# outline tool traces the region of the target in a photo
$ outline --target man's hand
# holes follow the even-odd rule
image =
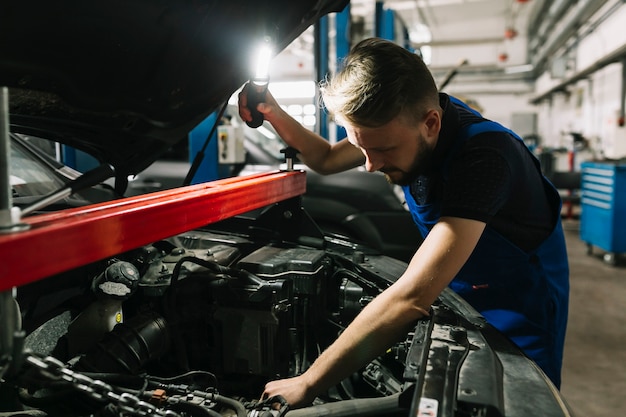
[[[298,158],[313,170],[323,175],[339,172],[362,165],[365,159],[361,151],[345,140],[341,140],[333,144],[313,131],[306,128],[299,122],[288,114],[278,103],[268,90],[265,94],[264,102],[258,104],[256,110],[263,114],[263,119],[270,123],[275,130],[287,145],[299,151]],[[248,82],[238,94],[238,111],[241,118],[244,122],[252,122],[253,118],[248,106],[248,91],[251,87]]]
[[[248,122],[252,121],[252,115],[249,108],[247,107],[248,99],[248,90],[250,87],[247,82],[238,95],[238,110],[240,116],[244,122]],[[265,100],[257,106],[257,110],[264,115],[265,120],[268,120],[271,124],[271,117],[275,109],[280,107],[269,91],[265,92]]]
[[[310,389],[307,383],[304,374],[296,377],[268,382],[262,395],[260,400],[264,400],[273,396],[279,395],[284,398],[292,409],[305,406],[311,403],[316,395],[309,393]]]

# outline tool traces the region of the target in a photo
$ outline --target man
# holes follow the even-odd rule
[[[324,103],[337,122],[346,128],[347,139],[333,145],[302,126],[284,112],[270,94],[257,108],[289,145],[299,150],[301,161],[319,173],[330,174],[365,164],[367,171],[382,171],[391,182],[402,186],[413,217],[425,239],[400,278],[365,307],[335,342],[301,376],[267,383],[263,397],[281,395],[294,407],[305,405],[320,393],[362,367],[399,339],[421,317],[428,315],[430,307],[442,290],[449,285],[535,360],[558,388],[567,316],[569,283],[567,255],[560,220],[561,203],[557,192],[542,175],[537,160],[514,133],[484,118],[456,99],[439,92],[427,67],[418,56],[390,42],[379,39],[367,39],[356,45],[344,62],[342,70],[321,88]],[[240,114],[243,120],[250,120],[245,87],[240,94]]]

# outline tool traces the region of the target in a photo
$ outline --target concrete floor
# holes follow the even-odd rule
[[[617,254],[615,267],[603,261],[603,253],[601,249],[594,247],[590,256],[587,251],[587,244],[580,239],[578,220],[563,219],[563,222],[568,250],[570,269],[570,298],[569,319],[565,347],[561,391],[577,417],[586,416],[626,416],[626,254]]]

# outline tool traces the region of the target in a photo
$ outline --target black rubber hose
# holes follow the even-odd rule
[[[199,405],[187,402],[182,401],[174,404],[169,404],[169,409],[176,412],[182,412],[186,415],[193,417],[223,417],[221,414],[213,410],[203,407]]]
[[[322,417],[326,416],[341,417],[359,417],[388,416],[403,410],[404,408],[399,405],[399,401],[400,393],[384,397],[369,398],[346,400],[318,405],[294,410],[286,412],[286,417]]]
[[[230,406],[234,408],[236,412],[238,417],[243,417],[247,416],[247,412],[245,408],[242,403],[238,401],[224,396],[218,396],[220,395],[216,396],[216,401],[219,402],[223,403]]]
[[[208,398],[217,403],[224,404],[231,407],[236,411],[237,417],[247,417],[247,411],[241,402],[231,398],[217,394],[210,393],[199,391],[194,391],[193,394],[200,396],[204,398]]]
[[[116,373],[136,375],[143,369],[145,364],[152,360],[160,357],[168,351],[171,342],[170,327],[163,317],[152,311],[147,311],[133,317],[129,320],[118,324],[98,342],[94,348],[79,359],[72,369],[82,372],[109,373]]]

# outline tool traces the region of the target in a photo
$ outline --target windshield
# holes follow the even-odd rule
[[[12,189],[13,196],[18,197],[41,196],[46,195],[62,187],[65,183],[49,165],[38,159],[36,155],[24,147],[17,140],[12,140],[11,145],[10,168],[10,182]]]

